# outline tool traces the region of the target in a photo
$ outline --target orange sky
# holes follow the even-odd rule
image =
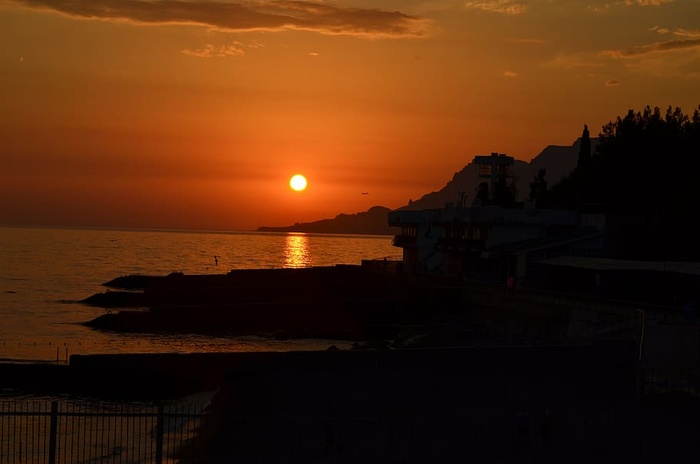
[[[395,208],[439,188],[476,155],[497,151],[528,161],[548,144],[571,145],[588,123],[594,136],[609,119],[644,106],[679,106],[689,114],[700,102],[700,2],[696,0],[375,0],[280,1],[116,0],[0,0],[0,224],[248,230],[264,225],[286,225],[366,210],[375,204]],[[298,171],[308,176],[309,188],[300,194],[289,190],[288,179]]]

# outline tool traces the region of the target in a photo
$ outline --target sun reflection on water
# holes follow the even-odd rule
[[[102,283],[119,276],[132,274],[163,275],[176,271],[191,274],[225,273],[230,269],[266,269],[288,267],[333,266],[339,264],[361,264],[362,259],[388,256],[395,252],[389,236],[366,236],[241,232],[219,233],[161,231],[16,228],[0,227],[0,345],[0,361],[9,360],[64,362],[71,355],[132,353],[320,350],[327,349],[328,341],[305,339],[295,341],[193,334],[188,336],[150,333],[126,334],[96,330],[82,324],[104,314],[105,309],[76,302],[95,294],[105,292]],[[217,266],[212,256],[219,256]]]
[[[288,268],[292,268],[309,267],[313,264],[309,247],[308,238],[305,234],[289,234],[285,237],[284,260],[283,267]]]

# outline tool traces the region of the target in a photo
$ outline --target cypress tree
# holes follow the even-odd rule
[[[584,171],[588,169],[591,163],[591,143],[590,136],[588,128],[586,124],[584,124],[584,128],[582,133],[579,151],[578,162],[577,169]]]

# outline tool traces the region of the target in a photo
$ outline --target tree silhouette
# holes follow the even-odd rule
[[[579,173],[576,169],[549,188],[541,194],[537,202],[538,208],[550,208],[577,209],[578,205],[578,197]]]
[[[697,208],[700,195],[694,187],[700,164],[700,106],[694,112],[692,117],[684,114],[681,109],[668,107],[664,115],[658,107],[652,108],[648,106],[640,112],[629,111],[626,116],[604,126],[598,151],[600,159],[608,211],[621,215],[631,215],[648,218],[643,226],[620,231],[620,242],[628,241],[627,247],[635,252],[644,247],[648,249],[647,253],[658,259],[690,259],[699,255],[695,241],[696,230],[694,212]]]
[[[697,176],[700,171],[700,105],[690,117],[679,108],[668,107],[664,113],[657,107],[646,106],[642,112],[629,110],[627,114],[603,126],[595,153],[589,156],[590,142],[585,125],[582,138],[578,166],[569,176],[551,188],[546,197],[548,206],[574,208],[586,212],[594,204],[595,210],[612,214],[617,222],[613,235],[613,241],[621,257],[667,259],[700,259],[700,249],[695,243],[697,232],[694,215],[700,201],[700,190],[694,188]]]
[[[674,210],[673,214],[686,214],[680,210],[697,205],[697,197],[689,187],[693,185],[700,165],[700,112],[696,109],[692,119],[677,108],[668,107],[664,117],[658,107],[652,109],[648,106],[641,112],[629,111],[626,116],[604,126],[597,152],[601,162],[600,169],[605,172],[604,184],[608,207],[608,211],[646,213],[649,209],[669,211]]]
[[[585,123],[581,139],[577,167],[580,170],[586,170],[590,168],[592,156],[591,149],[591,142],[588,127]]]
[[[530,183],[529,199],[536,202],[536,206],[538,206],[539,201],[547,192],[546,168],[541,168]]]

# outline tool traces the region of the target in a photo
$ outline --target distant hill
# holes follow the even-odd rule
[[[451,180],[441,189],[424,195],[417,200],[411,201],[406,205],[397,209],[404,210],[413,210],[434,209],[443,208],[446,203],[454,203],[458,200],[460,191],[464,192],[468,195],[466,203],[470,205],[480,181],[478,177],[478,166],[471,162],[460,171],[454,174]],[[516,176],[528,166],[526,162],[515,160],[514,172]]]
[[[367,211],[354,214],[340,214],[334,218],[282,227],[259,227],[257,231],[274,232],[295,232],[318,233],[351,234],[394,235],[397,229],[387,226],[387,216],[391,209],[381,206],[374,206]],[[529,162],[515,160],[513,171],[516,180],[517,198],[520,202],[529,196],[529,184],[540,169],[547,169],[546,179],[550,187],[572,172],[577,163],[580,144],[580,137],[570,146],[549,145]],[[471,204],[480,180],[478,176],[478,166],[471,162],[461,170],[455,173],[452,178],[442,189],[424,195],[417,200],[408,203],[396,210],[416,210],[442,208],[448,203],[458,201],[460,191],[467,193],[467,204]],[[599,140],[592,137],[591,142],[593,151]]]
[[[387,219],[388,214],[391,210],[388,208],[380,206],[375,206],[364,212],[359,212],[355,214],[339,214],[335,218],[305,223],[297,223],[291,226],[283,227],[259,227],[256,231],[267,232],[294,232],[317,233],[344,234],[387,235],[392,235],[396,233],[395,229],[388,226]]]
[[[564,146],[550,145],[545,148],[534,158],[529,163],[526,171],[522,173],[522,177],[524,184],[521,188],[519,193],[524,193],[523,197],[518,198],[524,200],[529,193],[529,183],[534,177],[540,169],[545,168],[547,171],[546,179],[550,187],[557,183],[573,171],[577,164],[581,140],[579,137],[571,146]],[[599,138],[591,138],[591,150],[594,154],[599,141]]]
[[[577,163],[580,146],[580,137],[570,146],[549,145],[529,162],[515,160],[513,171],[516,181],[517,197],[518,201],[526,200],[530,191],[529,184],[541,168],[547,169],[546,179],[550,187],[558,182],[565,176],[572,172]],[[467,204],[471,204],[478,186],[481,181],[478,176],[478,166],[471,162],[460,171],[454,174],[452,179],[440,190],[424,195],[420,198],[398,209],[405,210],[417,210],[439,208],[443,208],[446,203],[458,201],[460,191],[467,193]],[[598,139],[591,139],[592,150],[597,145]]]

